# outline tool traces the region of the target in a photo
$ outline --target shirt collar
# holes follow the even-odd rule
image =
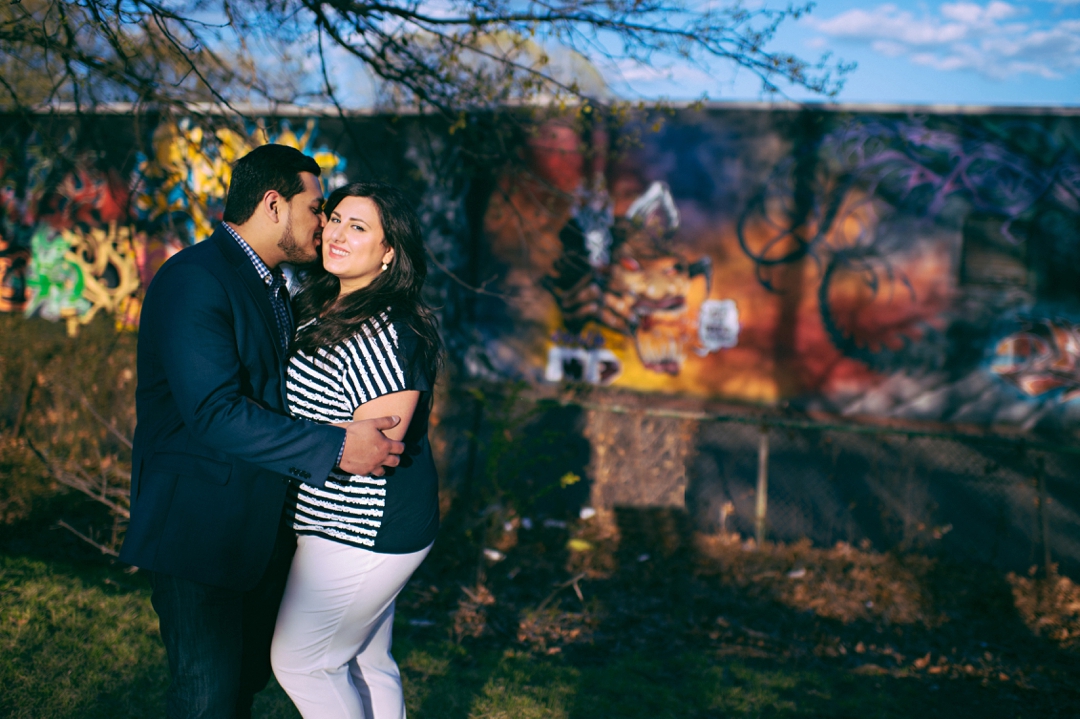
[[[238,244],[249,258],[260,277],[268,286],[272,284],[275,278],[275,274],[249,245],[230,224],[226,222],[221,222],[222,226]]]

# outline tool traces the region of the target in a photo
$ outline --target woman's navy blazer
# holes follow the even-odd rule
[[[268,564],[284,506],[288,476],[320,486],[336,462],[344,440],[344,429],[287,417],[284,393],[285,357],[279,343],[267,287],[244,252],[221,227],[207,241],[182,250],[164,264],[147,289],[139,328],[136,399],[137,423],[134,439],[131,496],[131,517],[120,556],[123,561],[145,569],[225,588],[247,591],[257,583]]]

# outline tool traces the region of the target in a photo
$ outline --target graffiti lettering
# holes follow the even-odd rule
[[[65,148],[75,146],[74,131],[68,133],[57,152],[46,152],[36,136],[27,137],[20,162],[12,160],[10,147],[0,159],[0,272],[2,283],[0,311],[20,312],[66,323],[71,333],[103,311],[115,316],[118,326],[134,329],[138,324],[140,288],[146,285],[162,262],[184,246],[208,238],[221,216],[231,175],[231,163],[264,141],[285,144],[314,155],[328,183],[342,183],[345,160],[324,148],[313,148],[317,123],[311,118],[297,134],[286,121],[273,133],[262,122],[250,128],[247,134],[228,127],[205,128],[188,119],[159,124],[153,132],[150,155],[140,157],[133,182],[127,184],[116,169],[98,170],[96,155],[66,155]]]
[[[88,324],[100,310],[112,313],[124,310],[118,322],[122,327],[131,325],[131,313],[137,316],[138,302],[134,296],[140,286],[131,229],[113,224],[105,229],[57,231],[41,225],[32,237],[32,255],[27,280],[29,296],[25,310],[26,316],[37,315],[53,321],[66,320],[69,334],[75,334],[79,325]]]

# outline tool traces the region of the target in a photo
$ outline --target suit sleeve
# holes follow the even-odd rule
[[[148,298],[143,320],[153,322],[154,351],[158,354],[172,394],[185,425],[198,441],[236,458],[288,476],[319,484],[336,464],[346,435],[343,429],[296,419],[262,408],[241,394],[241,382],[244,371],[238,352],[231,303],[221,282],[209,271],[195,264],[179,264],[158,273]]]

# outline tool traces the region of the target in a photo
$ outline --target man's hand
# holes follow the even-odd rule
[[[337,425],[346,429],[346,436],[344,452],[339,466],[345,472],[356,475],[373,476],[380,476],[384,474],[384,467],[393,467],[398,465],[400,460],[399,456],[404,450],[403,442],[391,440],[382,432],[398,425],[401,419],[396,416],[389,416],[350,422]]]

